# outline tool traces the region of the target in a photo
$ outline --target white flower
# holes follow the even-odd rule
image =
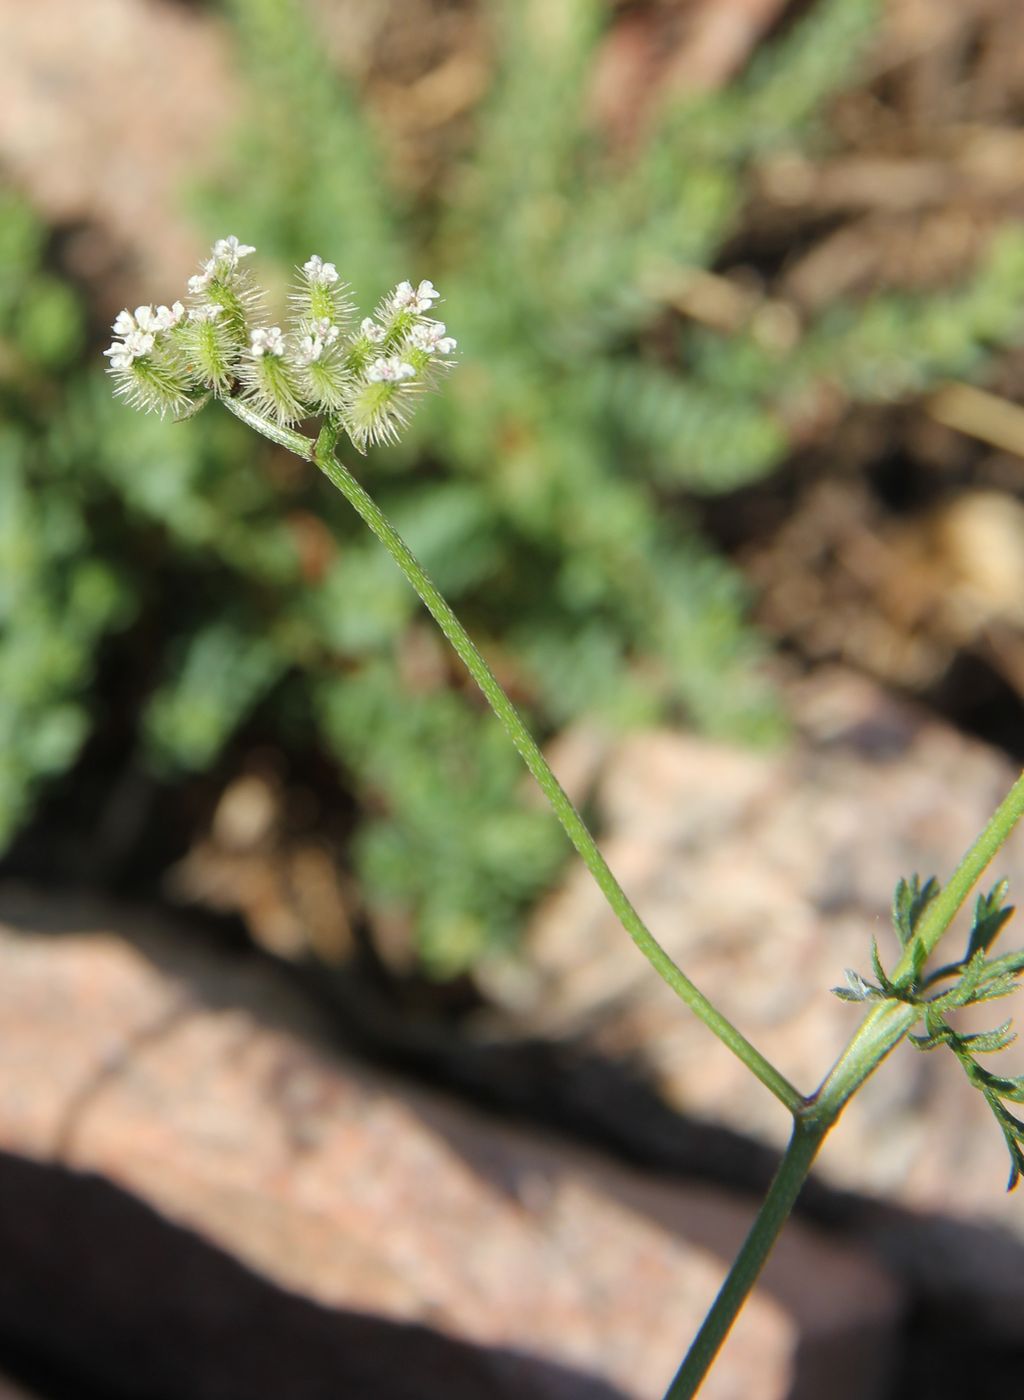
[[[367,380],[372,383],[385,382],[398,382],[416,376],[414,367],[402,361],[396,356],[376,358],[368,367],[366,373]]]
[[[254,246],[240,243],[236,236],[232,235],[216,241],[213,248],[214,258],[228,259],[233,267],[237,266],[238,260],[256,251]]]
[[[185,314],[185,309],[181,301],[176,301],[169,307],[162,304],[157,307],[154,316],[154,328],[161,331],[170,329],[179,324]]]
[[[254,329],[251,333],[250,353],[256,358],[260,358],[265,354],[279,356],[283,354],[285,348],[283,332],[279,326]]]
[[[157,324],[157,315],[152,305],[140,306],[135,309],[134,318],[137,328],[144,333],[151,333],[161,328]]]
[[[201,273],[191,276],[188,280],[187,286],[190,293],[197,295],[206,290],[216,270],[216,258],[210,258],[203,264]]]
[[[324,347],[323,340],[319,336],[305,335],[300,342],[298,356],[300,363],[307,365],[320,360]]]
[[[312,331],[301,339],[299,350],[299,357],[301,362],[306,365],[319,361],[325,350],[335,343],[339,336],[340,329],[324,316],[313,323]]]
[[[409,340],[414,347],[430,354],[437,352],[443,355],[451,353],[457,345],[455,338],[445,335],[445,323],[425,321],[414,325],[409,333]]]
[[[110,358],[110,368],[117,370],[126,370],[130,368],[135,359],[143,357],[153,350],[155,336],[136,328],[127,332],[122,341],[115,341],[102,353]]]
[[[312,284],[319,285],[333,285],[340,279],[336,267],[332,262],[324,263],[319,255],[313,254],[303,265],[303,270]]]
[[[385,337],[385,329],[377,324],[372,318],[368,317],[363,319],[360,326],[360,332],[366,339],[372,343],[380,343]]]
[[[314,324],[314,334],[321,338],[325,346],[330,346],[337,340],[341,330],[327,318],[323,317]]]
[[[172,307],[161,305],[155,308],[151,305],[137,307],[133,314],[126,309],[118,313],[112,327],[116,335],[126,338],[137,332],[152,336],[159,332],[167,330],[178,324],[185,314],[185,309],[180,301],[176,301]]]
[[[220,304],[214,303],[208,303],[196,308],[190,309],[188,313],[189,319],[194,322],[212,322],[217,320],[222,313],[224,308]]]
[[[434,301],[440,297],[431,280],[424,280],[414,289],[409,281],[401,281],[392,294],[391,305],[393,310],[398,311],[409,309],[418,314],[430,310]]]

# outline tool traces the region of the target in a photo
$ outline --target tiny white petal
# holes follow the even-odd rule
[[[415,296],[415,309],[419,312],[429,310],[434,301],[438,299],[440,294],[434,287],[432,281],[424,280],[419,283]]]
[[[409,281],[402,281],[397,286],[391,296],[391,304],[394,310],[401,310],[413,305],[416,299],[416,293]]]
[[[250,352],[254,357],[259,358],[266,354],[281,356],[284,352],[284,339],[282,331],[279,325],[255,329],[251,332],[250,345]]]
[[[178,324],[184,315],[184,307],[180,301],[176,301],[171,308],[162,304],[156,308],[154,319],[154,329],[161,331],[168,330]]]
[[[214,244],[213,253],[216,258],[229,258],[234,266],[240,258],[250,255],[256,250],[254,246],[240,243],[236,236],[233,235],[220,239]]]
[[[374,322],[372,318],[367,317],[361,322],[360,329],[362,335],[372,343],[379,343],[385,338],[385,329]]]
[[[369,382],[397,382],[415,376],[415,371],[414,367],[402,361],[396,356],[378,358],[371,363],[366,372],[366,377]]]
[[[199,294],[207,288],[216,270],[216,259],[212,258],[203,263],[201,272],[190,277],[187,284],[190,293]]]
[[[126,351],[136,358],[149,354],[152,350],[155,342],[154,334],[138,330],[129,334],[125,339]]]
[[[418,349],[430,353],[448,354],[456,347],[457,341],[452,337],[446,336],[444,323],[429,321],[423,321],[412,327],[409,334],[409,340]]]
[[[307,365],[320,360],[324,347],[324,343],[319,335],[306,335],[301,339],[299,350],[299,357],[301,362]]]
[[[311,283],[318,285],[333,285],[340,279],[335,265],[329,262],[325,263],[319,255],[313,254],[303,266],[303,270],[307,275]]]
[[[113,323],[112,328],[116,335],[124,336],[136,329],[136,324],[135,319],[127,309],[125,309],[119,312]]]

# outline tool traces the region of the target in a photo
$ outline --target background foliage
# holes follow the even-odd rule
[[[609,11],[599,0],[495,0],[488,9],[496,76],[465,149],[425,199],[412,201],[391,181],[358,96],[334,70],[302,0],[229,0],[227,8],[251,99],[232,152],[197,210],[211,237],[232,231],[254,244],[283,289],[291,266],[316,251],[338,263],[366,310],[401,276],[434,278],[463,361],[400,448],[375,453],[360,469],[541,733],[549,736],[584,713],[612,726],[672,719],[741,740],[768,741],[781,727],[737,572],[700,536],[699,501],[763,478],[790,454],[803,412],[823,386],[858,400],[894,400],[982,367],[989,352],[1019,336],[1024,236],[1006,228],[962,286],[925,295],[879,295],[866,304],[841,306],[781,337],[753,314],[728,333],[703,327],[672,309],[678,289],[696,272],[726,268],[756,162],[774,151],[821,147],[826,102],[852,75],[878,20],[874,0],[820,0],[764,49],[743,79],[714,96],[664,101],[631,150],[604,144],[587,95]],[[133,739],[140,764],[167,782],[216,769],[243,724],[284,749],[302,744],[329,756],[359,808],[352,854],[372,914],[406,924],[428,969],[448,975],[515,934],[525,908],[556,876],[564,851],[548,817],[524,800],[518,760],[427,629],[401,578],[328,489],[215,413],[174,427],[119,410],[98,370],[78,362],[85,321],[74,290],[46,270],[44,232],[24,204],[8,194],[0,218],[0,393],[3,404],[0,549],[0,840],[11,840],[49,779],[75,762],[101,700],[92,685],[109,637],[148,639],[133,679]]]

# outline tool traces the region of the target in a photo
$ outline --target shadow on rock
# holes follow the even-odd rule
[[[452,1400],[622,1400],[621,1392],[599,1380],[514,1352],[470,1346],[419,1325],[405,1325],[322,1306],[284,1291],[101,1179],[0,1154],[0,1345],[8,1368],[55,1400],[252,1400],[256,1396],[287,1396],[289,1400],[335,1400],[343,1394],[381,1400],[421,1400],[429,1394]]]

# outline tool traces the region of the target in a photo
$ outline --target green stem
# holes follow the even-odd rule
[[[701,993],[649,931],[608,866],[586,824],[556,778],[541,751],[493,673],[444,598],[384,514],[352,474],[333,454],[334,431],[325,429],[315,447],[313,460],[324,474],[339,489],[396,562],[476,682],[550,804],[563,829],[588,868],[621,923],[657,973],[681,999],[792,1113],[803,1103],[802,1096]]]
[[[379,507],[333,452],[339,431],[335,424],[325,423],[315,444],[308,437],[266,420],[249,406],[230,396],[221,400],[232,413],[265,436],[315,464],[350,503],[398,565],[474,679],[549,802],[557,818],[624,928],[664,982],[793,1114],[806,1102],[795,1088],[697,988],[652,935],[615,878],[584,821],[557,780],[540,749],[484,659],[438,589]]]
[[[314,441],[305,435],[278,424],[260,414],[244,401],[230,396],[224,396],[219,400],[233,415],[268,439],[294,453],[305,460],[312,460],[315,447]]]
[[[900,1001],[889,1000],[873,1005],[816,1094],[795,1111],[794,1130],[790,1145],[750,1232],[666,1396],[666,1400],[687,1400],[694,1396],[759,1275],[767,1257],[796,1200],[822,1142],[852,1096],[910,1030],[921,1014],[919,1007]],[[982,873],[1024,813],[1024,774],[1020,776],[960,863],[947,885],[927,910],[918,929],[916,943],[927,954],[931,953]],[[913,971],[913,960],[908,950],[893,974],[894,978]]]
[[[477,683],[617,917],[657,973],[680,998],[789,1110],[795,1119],[791,1141],[747,1237],[667,1393],[666,1400],[688,1400],[695,1395],[753,1286],[800,1192],[819,1149],[849,1098],[907,1033],[921,1012],[914,1005],[890,999],[871,1008],[817,1093],[806,1100],[701,993],[654,938],[616,880],[589,831],[518,714],[451,608],[376,503],[333,453],[339,429],[328,423],[315,441],[268,421],[234,398],[221,400],[232,413],[273,441],[314,463],[345,497],[391,555]],[[893,974],[894,980],[911,975],[933,951],[975,883],[1024,812],[1024,772],[922,918],[913,944],[906,949]]]
[[[932,953],[977,881],[1024,813],[1024,773],[1022,773],[961,861],[951,878],[925,910],[919,922],[915,937],[905,950],[892,975],[894,982],[906,977]]]
[[[790,1214],[828,1129],[796,1120],[790,1143],[745,1241],[666,1394],[665,1400],[690,1400],[696,1394],[735,1320],[760,1275],[770,1251]]]

